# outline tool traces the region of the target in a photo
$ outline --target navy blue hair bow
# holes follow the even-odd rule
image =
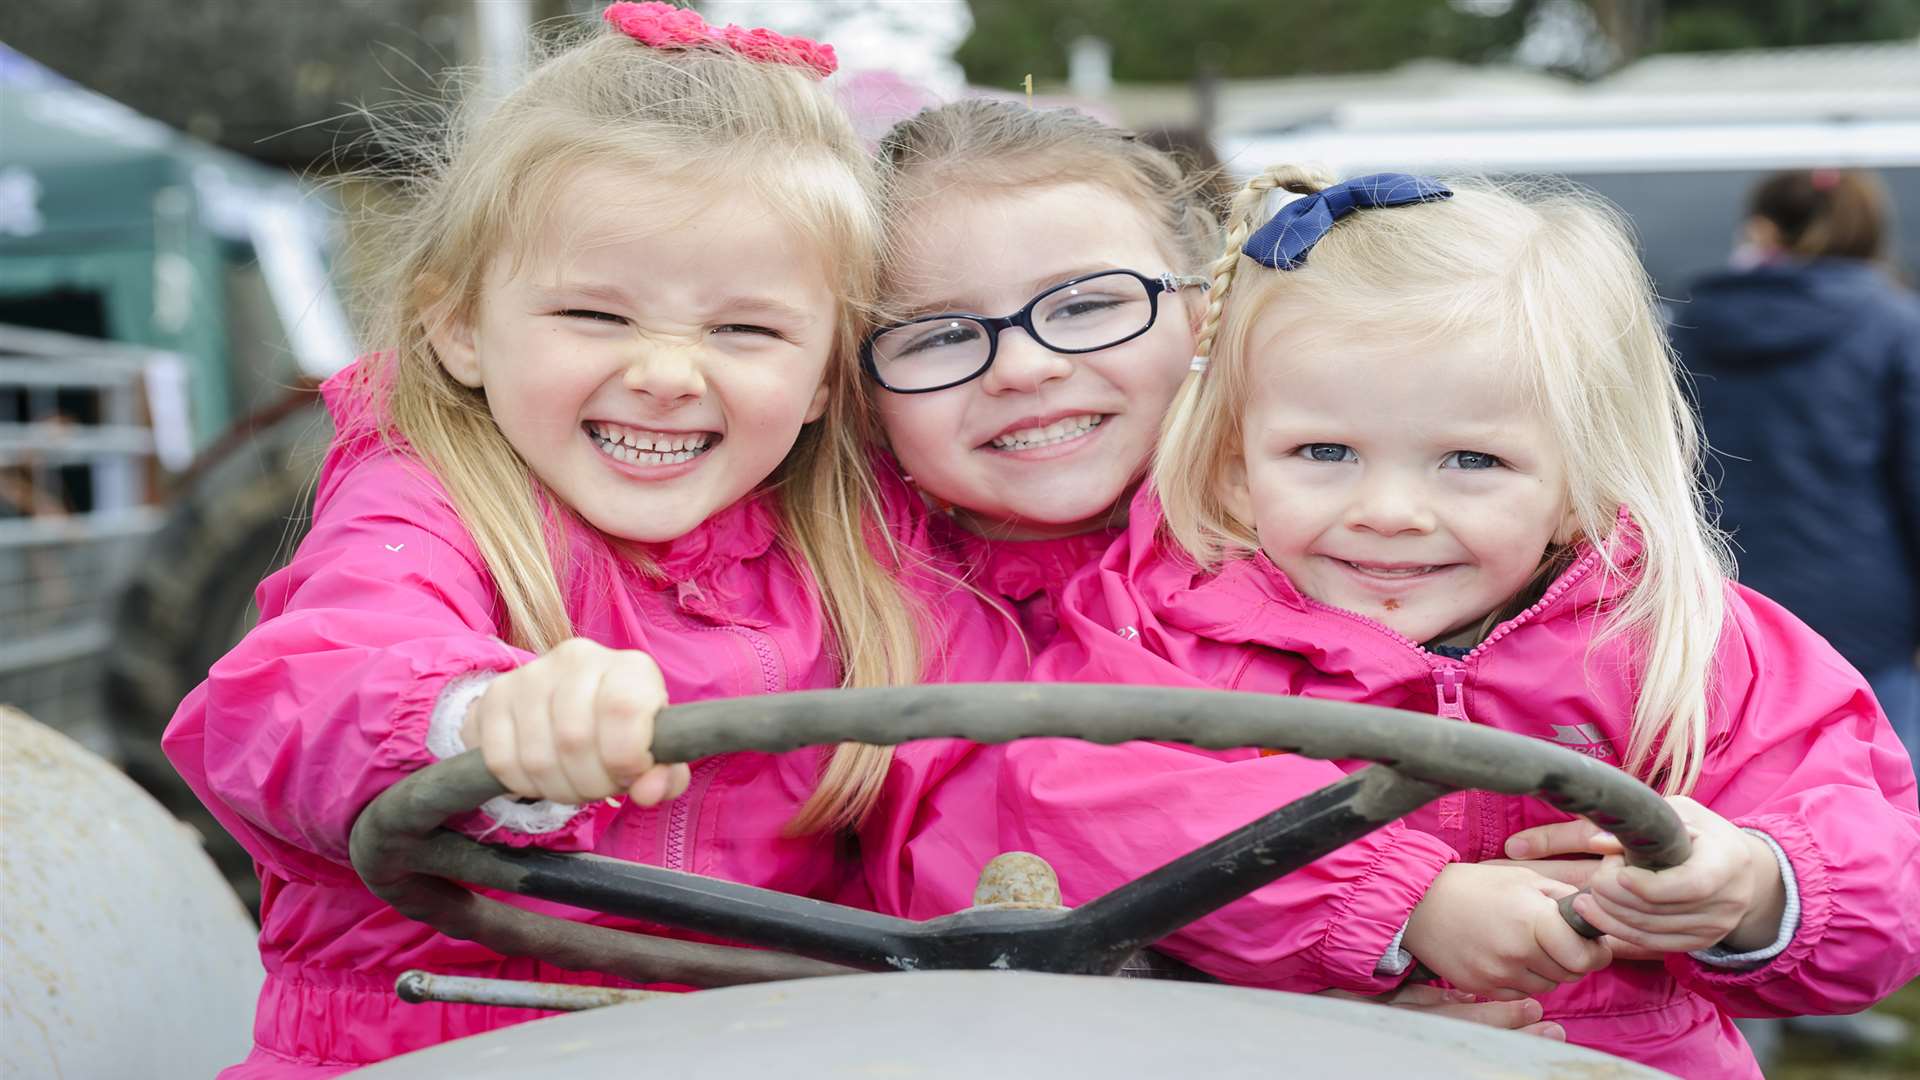
[[[1397,206],[1448,198],[1454,193],[1435,179],[1398,173],[1380,173],[1353,178],[1289,202],[1253,234],[1242,247],[1243,254],[1273,269],[1290,270],[1303,264],[1309,251],[1335,223],[1357,209]]]

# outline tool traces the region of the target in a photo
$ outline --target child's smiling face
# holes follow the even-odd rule
[[[1001,332],[993,366],[972,382],[931,393],[900,395],[870,385],[892,449],[922,490],[956,507],[956,516],[977,531],[1017,537],[1068,535],[1101,527],[1143,470],[1169,403],[1187,372],[1203,293],[1195,289],[1161,296],[1152,329],[1129,341],[1091,353],[1069,355],[1048,351],[1017,327]],[[1122,268],[1154,277],[1174,269],[1150,221],[1131,201],[1096,185],[1072,183],[985,193],[944,192],[924,202],[896,257],[895,304],[913,313],[968,312],[999,316],[1017,311],[1039,292],[1076,277]],[[1065,431],[1031,447],[1007,446],[1010,438],[1049,435],[1057,428]]]
[[[1518,593],[1536,571],[1550,543],[1566,537],[1569,520],[1565,461],[1543,417],[1518,385],[1510,365],[1471,342],[1411,343],[1364,331],[1298,336],[1296,315],[1275,309],[1256,319],[1247,338],[1252,389],[1242,412],[1242,460],[1227,471],[1225,504],[1239,519],[1253,525],[1264,553],[1309,597],[1374,619],[1415,642],[1470,643],[1475,625]]]
[[[771,206],[750,194],[707,191],[591,166],[570,179],[555,198],[543,232],[518,260],[506,251],[493,258],[471,320],[440,327],[433,342],[442,364],[459,383],[484,390],[494,422],[537,477],[595,528],[615,538],[661,543],[685,534],[762,483],[782,463],[804,424],[818,418],[826,402],[825,375],[837,328],[838,309],[823,256]]]

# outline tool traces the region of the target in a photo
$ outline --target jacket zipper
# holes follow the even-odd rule
[[[1437,715],[1447,719],[1471,723],[1464,705],[1464,698],[1467,676],[1463,666],[1448,665],[1444,667],[1435,667],[1432,672],[1437,698]]]
[[[1472,724],[1464,704],[1467,676],[1464,665],[1457,661],[1432,667],[1431,672],[1436,692],[1436,714],[1444,719]],[[1464,855],[1479,846],[1467,822],[1467,811],[1474,800],[1468,791],[1452,791],[1437,800],[1435,808],[1442,830],[1459,829],[1463,835],[1461,847]]]
[[[693,807],[704,791],[720,761],[717,757],[703,759],[692,766],[689,789],[670,805],[662,864],[665,868],[688,872],[687,841],[694,816]]]
[[[1312,609],[1344,617],[1368,626],[1419,655],[1429,667],[1436,691],[1436,716],[1473,724],[1464,704],[1469,678],[1467,663],[1483,654],[1489,647],[1532,619],[1594,570],[1603,555],[1596,546],[1563,573],[1533,605],[1495,627],[1488,637],[1458,660],[1439,656],[1377,620],[1300,595]],[[1463,854],[1470,854],[1477,862],[1501,853],[1486,850],[1493,839],[1501,834],[1496,800],[1466,792],[1453,792],[1441,797],[1434,806],[1442,829],[1460,828],[1466,834]],[[1479,810],[1477,836],[1467,819],[1467,810],[1476,804]]]
[[[780,692],[784,687],[775,647],[766,635],[747,627],[729,625],[717,628],[738,633],[746,642],[759,662],[762,678],[762,692],[769,694]]]
[[[663,844],[662,865],[668,869],[688,871],[688,838],[697,819],[696,807],[710,784],[714,772],[721,763],[718,756],[701,760],[693,765],[688,790],[669,806],[667,826]],[[765,636],[747,627],[728,625],[703,625],[689,616],[685,608],[689,598],[705,598],[697,584],[687,580],[676,591],[675,613],[687,629],[736,633],[742,638],[758,662],[762,678],[762,693],[777,693],[782,685],[775,647]]]
[[[1554,582],[1533,605],[1495,627],[1488,637],[1467,654],[1463,661],[1472,659],[1522,625],[1536,617],[1539,613],[1591,573],[1602,560],[1602,554],[1598,548],[1593,548]]]
[[[1602,558],[1598,548],[1591,550],[1560,576],[1535,603],[1494,628],[1487,638],[1458,660],[1435,655],[1418,643],[1378,621],[1350,610],[1327,604],[1301,593],[1301,598],[1310,609],[1340,616],[1367,626],[1421,656],[1430,667],[1461,666],[1485,652],[1491,646],[1532,619],[1591,572]]]

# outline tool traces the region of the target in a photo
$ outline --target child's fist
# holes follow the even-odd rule
[[[1421,963],[1456,987],[1500,1001],[1541,995],[1607,965],[1613,957],[1605,943],[1581,938],[1558,911],[1557,898],[1577,891],[1573,887],[1520,867],[1482,864],[1454,864],[1443,869],[1411,915],[1403,940],[1405,947]]]
[[[462,730],[464,744],[481,749],[489,771],[515,795],[577,805],[625,791],[639,805],[652,805],[675,797],[686,789],[690,778],[686,765],[656,765],[651,754],[654,717],[668,702],[664,682],[655,663],[644,652],[610,649],[576,637],[522,667],[495,678],[471,708]]]
[[[1519,833],[1509,840],[1508,852],[1535,855],[1569,850],[1575,833],[1584,833],[1586,850],[1607,855],[1590,879],[1591,893],[1574,901],[1575,910],[1596,928],[1631,945],[1662,952],[1685,952],[1721,945],[1737,953],[1766,948],[1777,935],[1785,904],[1785,891],[1777,860],[1770,845],[1687,796],[1670,796],[1670,801],[1692,838],[1692,852],[1684,864],[1658,872],[1625,866],[1616,839],[1584,823],[1565,823]]]

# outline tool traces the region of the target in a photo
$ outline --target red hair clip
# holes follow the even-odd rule
[[[1809,175],[1811,185],[1814,190],[1822,192],[1831,191],[1837,187],[1841,179],[1841,173],[1838,169],[1825,168],[1812,170]]]
[[[682,49],[716,43],[754,61],[789,65],[807,69],[824,78],[837,71],[837,59],[831,46],[802,38],[790,37],[762,28],[743,28],[732,24],[715,29],[696,11],[659,2],[618,2],[604,9],[603,21],[642,44],[656,49]]]

